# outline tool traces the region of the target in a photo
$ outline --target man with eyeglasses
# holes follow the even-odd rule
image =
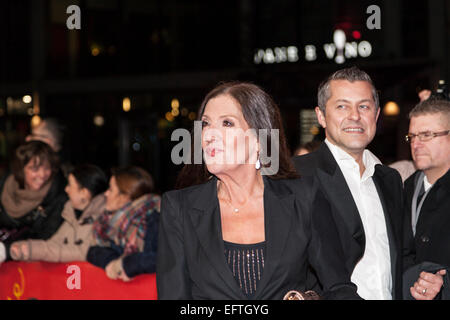
[[[410,143],[412,157],[418,170],[409,178],[405,182],[406,213],[405,234],[405,247],[407,254],[404,263],[405,268],[414,265],[416,270],[420,272],[419,277],[410,288],[411,297],[421,300],[430,300],[435,298],[440,292],[443,282],[443,277],[446,273],[445,266],[450,267],[450,117],[450,101],[433,99],[429,99],[419,103],[409,114],[410,121],[409,132],[405,140]],[[431,268],[428,262],[435,263]]]

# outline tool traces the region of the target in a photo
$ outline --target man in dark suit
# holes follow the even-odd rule
[[[294,163],[299,174],[305,176],[315,176],[319,183],[321,189],[332,206],[333,216],[338,227],[340,239],[345,252],[346,266],[352,274],[351,281],[358,286],[358,294],[365,299],[401,299],[402,262],[401,257],[402,222],[402,182],[398,172],[382,164],[366,147],[373,140],[380,110],[377,92],[369,75],[357,68],[353,67],[336,71],[318,87],[318,105],[315,109],[318,121],[325,130],[326,138],[318,150],[307,155],[294,157]]]
[[[405,181],[405,192],[406,200],[405,247],[408,254],[405,260],[405,267],[420,264],[424,262],[431,262],[442,265],[442,269],[435,274],[428,272],[422,272],[419,278],[410,289],[411,295],[416,299],[425,300],[434,298],[440,291],[443,281],[442,276],[446,273],[445,268],[450,266],[450,235],[449,231],[450,225],[450,101],[430,99],[419,103],[410,113],[410,121],[409,132],[405,139],[411,144],[411,152],[417,171]]]

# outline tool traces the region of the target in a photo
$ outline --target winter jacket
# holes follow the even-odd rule
[[[55,234],[49,240],[30,240],[18,242],[19,245],[26,243],[30,251],[29,260],[36,261],[62,262],[75,261],[85,261],[87,251],[89,247],[92,236],[92,227],[94,220],[105,210],[105,196],[101,194],[93,198],[91,202],[77,220],[74,209],[70,201],[67,201],[62,212],[63,223]]]
[[[0,241],[5,244],[7,255],[7,259],[10,259],[9,252],[9,248],[12,242],[27,239],[41,239],[45,240],[50,238],[59,228],[63,221],[61,215],[64,205],[68,199],[64,189],[67,183],[61,170],[52,179],[52,184],[47,194],[39,206],[23,216],[19,218],[13,218],[6,211],[2,203],[0,201]],[[0,182],[0,194],[3,192],[5,183],[8,176],[5,176]]]

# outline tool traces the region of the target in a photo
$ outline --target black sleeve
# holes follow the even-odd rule
[[[176,192],[163,194],[161,205],[161,217],[158,240],[157,267],[156,275],[157,279],[158,299],[179,300],[187,300],[192,299],[191,290],[191,286],[186,263],[184,248],[183,225],[183,219],[180,208],[181,204],[179,200],[175,198]]]
[[[127,276],[130,278],[143,273],[154,273],[156,270],[157,243],[158,237],[159,219],[160,213],[155,210],[147,219],[147,226],[145,238],[144,251],[142,252],[131,254],[123,258],[123,268]]]
[[[121,255],[122,254],[113,248],[109,247],[95,246],[91,246],[88,250],[87,257],[87,261],[94,265],[104,269],[111,261],[116,259],[120,257]]]
[[[411,266],[415,265],[415,259],[416,253],[414,236],[413,234],[411,220],[411,203],[408,203],[406,194],[407,190],[405,189],[403,198],[404,202],[403,237],[403,243],[402,247],[403,247],[402,253],[403,257],[403,271],[407,270]]]
[[[357,287],[350,281],[350,272],[347,270],[344,257],[344,252],[338,234],[337,228],[332,217],[330,205],[321,191],[316,190],[310,213],[311,240],[308,249],[308,254],[310,263],[316,272],[323,287],[324,291],[322,297],[324,299],[342,300],[347,299],[361,299],[356,291]]]

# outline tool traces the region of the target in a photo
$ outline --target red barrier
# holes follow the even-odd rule
[[[70,300],[157,300],[156,279],[156,274],[145,274],[137,276],[129,282],[124,282],[120,280],[112,280],[107,277],[104,270],[85,262],[56,263],[40,262],[16,262],[10,261],[0,265],[0,300],[11,299]]]

